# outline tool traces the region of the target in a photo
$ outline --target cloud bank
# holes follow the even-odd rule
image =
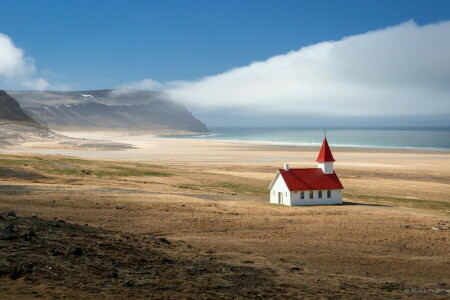
[[[0,33],[0,83],[16,88],[23,88],[37,90],[43,90],[49,88],[50,84],[47,80],[36,75],[36,70],[33,58],[25,56],[24,51],[16,46],[11,39],[11,38],[4,34]]]
[[[250,115],[281,115],[316,114],[342,116],[384,116],[446,113],[450,113],[450,21],[423,26],[419,26],[412,20],[396,26],[344,38],[338,41],[328,41],[309,46],[242,67],[195,81],[170,82],[165,85],[165,90],[171,98],[190,106],[196,110],[215,111],[223,109],[237,111]]]
[[[157,81],[152,79],[146,79],[138,81],[122,84],[119,89],[126,90],[161,90],[164,86],[164,85]]]

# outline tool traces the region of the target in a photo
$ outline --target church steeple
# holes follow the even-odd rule
[[[318,162],[333,162],[335,161],[333,157],[330,149],[326,138],[324,138],[318,157],[316,160]]]
[[[324,174],[333,174],[334,172],[333,165],[334,159],[331,151],[326,138],[325,136],[319,154],[316,160],[318,163],[318,168],[320,168],[323,170]]]

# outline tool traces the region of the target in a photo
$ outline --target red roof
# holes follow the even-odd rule
[[[317,159],[315,160],[318,162],[333,162],[335,161],[332,154],[330,149],[326,137],[324,140],[321,148]]]
[[[321,168],[305,168],[303,169],[291,169],[288,171],[281,169],[279,171],[287,186],[290,191],[322,190],[340,189],[344,188],[335,172],[332,174],[324,174]]]

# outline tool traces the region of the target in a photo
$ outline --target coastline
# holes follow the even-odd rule
[[[376,152],[384,150],[395,153],[400,152],[408,152],[427,153],[437,153],[450,154],[450,149],[429,147],[403,147],[385,146],[353,145],[331,144],[335,149],[342,151],[349,151],[354,150],[357,152],[370,151],[374,151]],[[230,139],[200,139],[193,137],[183,137],[182,139],[204,141],[215,141],[235,143],[239,143],[259,145],[264,145],[284,147],[299,147],[297,148],[308,150],[313,149],[320,148],[321,144],[319,143],[294,143],[282,142],[260,141],[232,140]],[[176,138],[178,137],[162,136],[157,136],[153,138]]]
[[[200,142],[209,142],[207,141],[257,146],[288,147],[293,147],[297,148],[301,151],[309,151],[315,149],[320,148],[321,143],[292,143],[284,142],[262,141],[256,141],[224,139],[217,138],[209,139],[197,138],[204,134],[192,133],[188,134],[178,133],[168,134],[165,132],[149,132],[144,134],[140,133],[110,132],[104,131],[74,132],[58,131],[52,130],[55,132],[69,137],[90,139],[97,140],[109,140],[113,142],[127,142],[137,146],[142,141],[150,139],[160,140],[161,139],[168,139],[180,141],[188,140]],[[338,151],[343,151],[348,152],[352,151],[359,152],[376,152],[403,153],[401,152],[431,154],[435,153],[450,154],[450,149],[439,148],[403,147],[376,146],[356,145],[343,145],[330,143],[330,145]]]
[[[368,148],[385,149],[450,151],[450,127],[407,127],[403,128],[393,127],[375,127],[373,128],[330,128],[327,132],[329,136],[329,141],[334,147],[355,148]],[[306,146],[320,146],[322,142],[321,138],[324,134],[323,130],[318,128],[285,127],[275,128],[270,127],[266,128],[240,127],[238,128],[228,127],[211,127],[209,133],[205,134],[191,135],[181,136],[177,135],[172,137],[177,137],[190,139],[194,138],[203,140],[240,141],[244,141],[260,143],[267,143],[279,145]]]
[[[291,152],[304,153],[315,153],[320,146],[314,144],[308,145],[292,143],[217,139],[201,139],[193,137],[172,137],[164,136],[165,133],[154,132],[142,134],[138,133],[91,132],[69,132],[53,131],[84,144],[75,147],[70,144],[56,139],[52,141],[46,140],[28,142],[17,145],[6,145],[0,149],[0,153],[56,154],[74,156],[98,158],[118,158],[173,157],[210,158],[220,152],[220,156],[236,156],[238,150],[246,153],[247,158],[253,152],[259,160],[269,159],[271,155],[273,160],[286,159],[292,159]],[[450,158],[450,150],[409,148],[376,147],[366,146],[343,146],[329,143],[336,155],[350,158],[349,155],[358,157],[362,154],[394,154],[425,155],[430,158],[440,158],[445,159]],[[107,148],[109,144],[113,145],[112,149]],[[120,148],[116,145],[130,146]],[[280,153],[289,154],[280,157]],[[259,157],[262,152],[264,158]],[[383,159],[390,159],[386,155]],[[88,145],[85,149],[82,145]],[[398,155],[394,157],[401,159]],[[230,153],[230,148],[234,148]]]

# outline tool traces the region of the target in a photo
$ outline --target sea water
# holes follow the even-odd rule
[[[327,139],[332,146],[357,147],[415,149],[446,150],[450,151],[450,127],[385,127],[383,128],[327,128],[326,133]],[[209,133],[203,135],[193,136],[183,136],[187,138],[245,141],[298,145],[320,145],[326,132],[321,128],[261,128],[239,127],[211,127]]]

